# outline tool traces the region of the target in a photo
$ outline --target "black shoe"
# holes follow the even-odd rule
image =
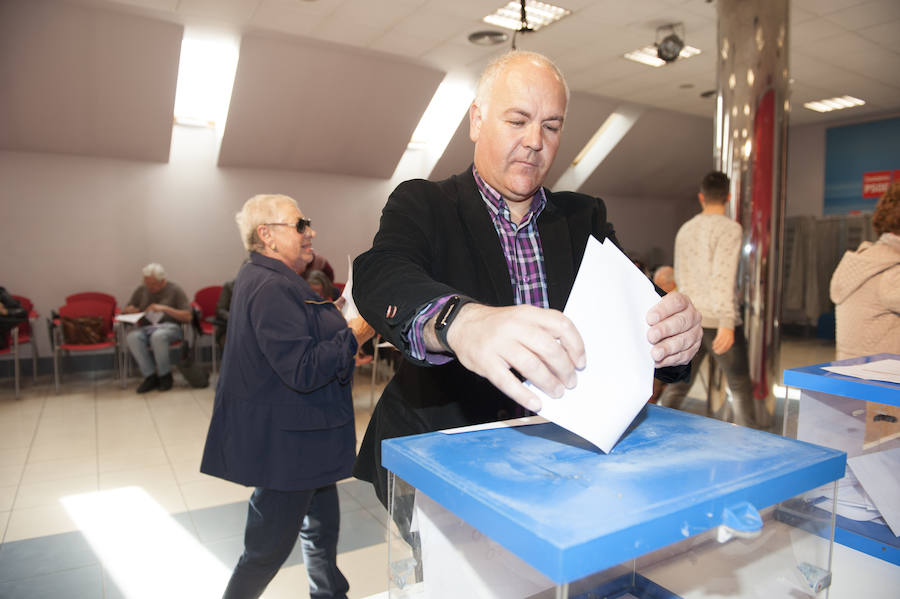
[[[167,391],[171,389],[173,385],[173,377],[171,372],[158,378],[159,383],[158,385],[159,391]]]
[[[160,380],[158,376],[154,373],[145,378],[143,382],[139,386],[137,389],[137,393],[140,394],[145,393],[158,388],[160,385]]]

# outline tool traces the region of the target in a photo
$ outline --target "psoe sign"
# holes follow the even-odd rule
[[[862,198],[880,198],[888,189],[891,183],[892,175],[892,171],[877,171],[873,172],[863,173]]]

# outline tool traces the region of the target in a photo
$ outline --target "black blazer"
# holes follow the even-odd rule
[[[441,182],[414,180],[400,184],[387,201],[372,248],[354,260],[353,297],[363,317],[407,357],[385,390],[373,414],[355,465],[354,476],[373,482],[383,503],[387,497],[386,474],[380,465],[380,443],[383,439],[508,418],[514,414],[515,404],[486,380],[455,362],[435,367],[411,358],[403,333],[423,305],[443,295],[461,293],[491,306],[513,306],[514,296],[506,261],[495,229],[470,169]],[[547,204],[537,220],[543,252],[550,307],[563,311],[590,235],[601,241],[608,238],[618,245],[613,226],[607,221],[605,204],[600,199],[570,192],[552,193],[546,190]],[[668,381],[683,377],[686,367],[657,370],[657,377]]]

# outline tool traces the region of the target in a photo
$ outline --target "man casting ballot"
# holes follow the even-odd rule
[[[587,365],[582,337],[563,312],[589,236],[618,243],[601,199],[570,192],[553,192],[541,186],[559,147],[569,93],[563,76],[550,60],[539,54],[514,50],[493,61],[482,74],[470,112],[470,137],[475,144],[473,166],[444,181],[411,180],[400,184],[387,201],[372,248],[355,259],[353,295],[362,317],[406,356],[374,410],[355,465],[354,476],[372,482],[382,503],[387,503],[387,473],[381,466],[381,443],[383,439],[505,419],[541,409],[540,399],[525,386],[517,373],[553,398],[577,384],[576,371]],[[701,340],[700,315],[685,295],[672,291],[647,312],[648,336],[658,379],[667,382],[684,379]]]

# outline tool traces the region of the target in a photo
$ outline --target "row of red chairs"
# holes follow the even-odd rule
[[[116,370],[124,385],[127,374],[127,355],[120,351],[122,345],[117,338],[115,318],[120,312],[114,296],[100,292],[83,292],[67,296],[65,304],[57,310],[58,318],[48,319],[51,345],[53,351],[54,377],[57,393],[60,388],[60,358],[64,353],[109,351],[113,353]],[[23,296],[14,296],[29,313],[29,319],[11,330],[9,348],[0,350],[0,354],[12,354],[14,363],[15,393],[18,398],[20,390],[20,379],[19,348],[26,343],[30,343],[33,362],[32,374],[36,381],[38,353],[34,340],[33,325],[38,317],[30,300]],[[192,307],[197,313],[199,329],[196,333],[201,337],[209,336],[211,343],[213,372],[216,372],[215,313],[222,285],[201,288],[195,295]],[[65,338],[61,318],[100,317],[103,323],[102,341],[95,343],[74,343]],[[199,339],[195,338],[195,353],[198,349]]]

